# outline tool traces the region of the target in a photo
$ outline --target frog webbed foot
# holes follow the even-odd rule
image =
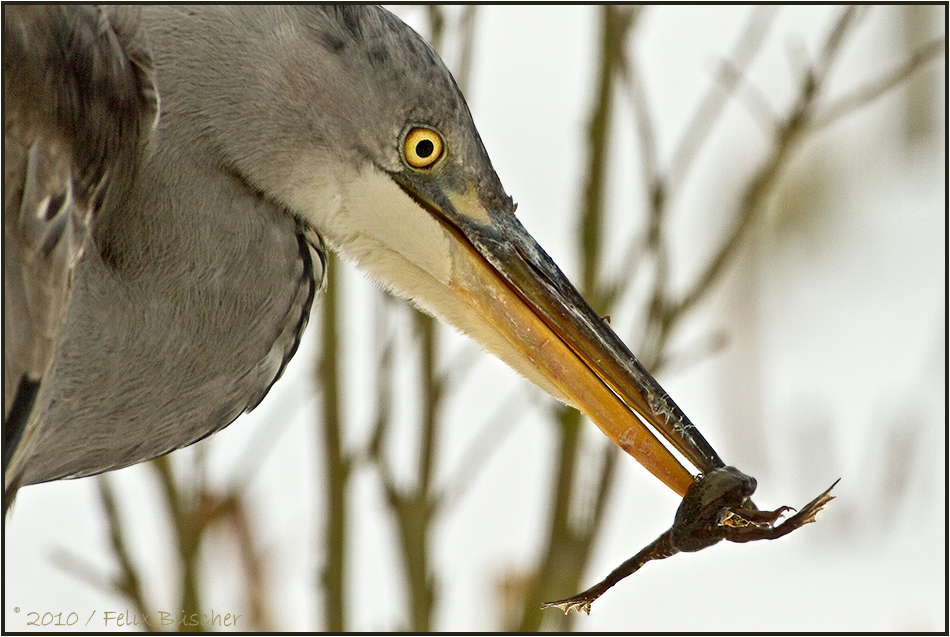
[[[667,531],[636,554],[627,560],[611,572],[604,580],[584,591],[572,597],[557,601],[544,603],[541,609],[555,607],[560,608],[566,614],[571,610],[590,614],[591,604],[618,582],[635,572],[649,561],[667,558],[680,551],[671,543],[672,531]]]
[[[572,610],[579,612],[584,612],[589,615],[591,608],[591,604],[597,597],[591,598],[581,594],[570,598],[556,602],[549,602],[542,604],[542,609],[554,607],[561,609],[566,615]]]
[[[782,506],[773,511],[764,511],[757,509],[743,507],[737,508],[732,510],[733,516],[724,520],[723,524],[727,526],[734,526],[763,525],[774,526],[776,521],[787,511],[797,511],[792,507],[786,506]]]
[[[766,525],[730,526],[726,531],[724,539],[734,542],[745,542],[766,539],[777,539],[807,524],[815,521],[816,514],[835,497],[829,493],[839,481],[835,481],[828,489],[806,505],[794,515],[777,526]],[[770,515],[775,514],[772,522],[779,517],[784,510],[795,510],[788,507],[782,507],[773,512],[764,512]],[[736,514],[744,517],[749,511],[736,510]]]

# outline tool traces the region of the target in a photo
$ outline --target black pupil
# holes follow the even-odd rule
[[[417,155],[422,158],[428,158],[434,151],[434,143],[430,140],[421,140],[416,146],[415,150]]]

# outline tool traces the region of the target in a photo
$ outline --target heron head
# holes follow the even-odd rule
[[[230,84],[215,90],[214,120],[194,133],[212,141],[224,164],[258,190],[319,231],[329,245],[386,287],[465,333],[549,393],[587,413],[608,436],[681,496],[692,482],[692,476],[644,424],[649,423],[702,471],[723,463],[611,329],[580,296],[561,271],[515,217],[515,206],[496,175],[461,92],[436,53],[411,29],[381,8],[269,7],[266,21],[258,11],[239,32],[246,41],[229,49],[247,60],[235,60],[246,85]],[[218,81],[213,73],[204,72],[207,81]]]

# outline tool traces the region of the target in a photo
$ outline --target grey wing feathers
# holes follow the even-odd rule
[[[275,382],[279,379],[287,365],[296,352],[309,320],[310,311],[317,293],[326,287],[327,264],[326,259],[327,252],[321,236],[311,227],[298,220],[298,230],[297,237],[302,270],[297,281],[297,291],[282,330],[272,346],[270,355],[265,359],[265,363],[279,360],[279,366],[268,384],[252,396],[248,403],[246,410],[251,411],[261,402]]]
[[[309,321],[310,314],[316,294],[325,290],[327,273],[327,251],[322,238],[312,227],[297,219],[297,235],[300,271],[296,283],[296,290],[285,317],[280,323],[280,330],[269,351],[252,372],[256,377],[263,379],[264,383],[251,383],[258,388],[253,390],[241,411],[217,419],[211,426],[206,428],[195,438],[181,442],[161,452],[167,453],[200,441],[228,426],[240,413],[249,412],[258,406],[283,373],[287,365],[296,353]]]
[[[4,120],[4,468],[22,439],[33,401],[51,361],[70,300],[73,271],[86,246],[97,209],[134,175],[137,155],[148,132],[154,127],[159,110],[149,49],[134,9],[120,8],[106,10],[87,6],[5,6],[3,12]]]

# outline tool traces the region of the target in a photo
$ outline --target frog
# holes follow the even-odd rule
[[[760,510],[750,499],[757,487],[756,479],[731,466],[722,466],[698,475],[688,489],[677,510],[671,528],[615,569],[600,582],[578,594],[563,600],[544,603],[541,608],[558,607],[566,614],[573,610],[590,614],[592,603],[617,583],[638,570],[649,561],[667,558],[681,552],[696,552],[710,547],[724,540],[738,543],[779,538],[815,520],[816,514],[835,498],[830,493],[840,480],[780,524],[775,523],[789,511],[796,511],[793,507],[783,506],[771,511]]]

